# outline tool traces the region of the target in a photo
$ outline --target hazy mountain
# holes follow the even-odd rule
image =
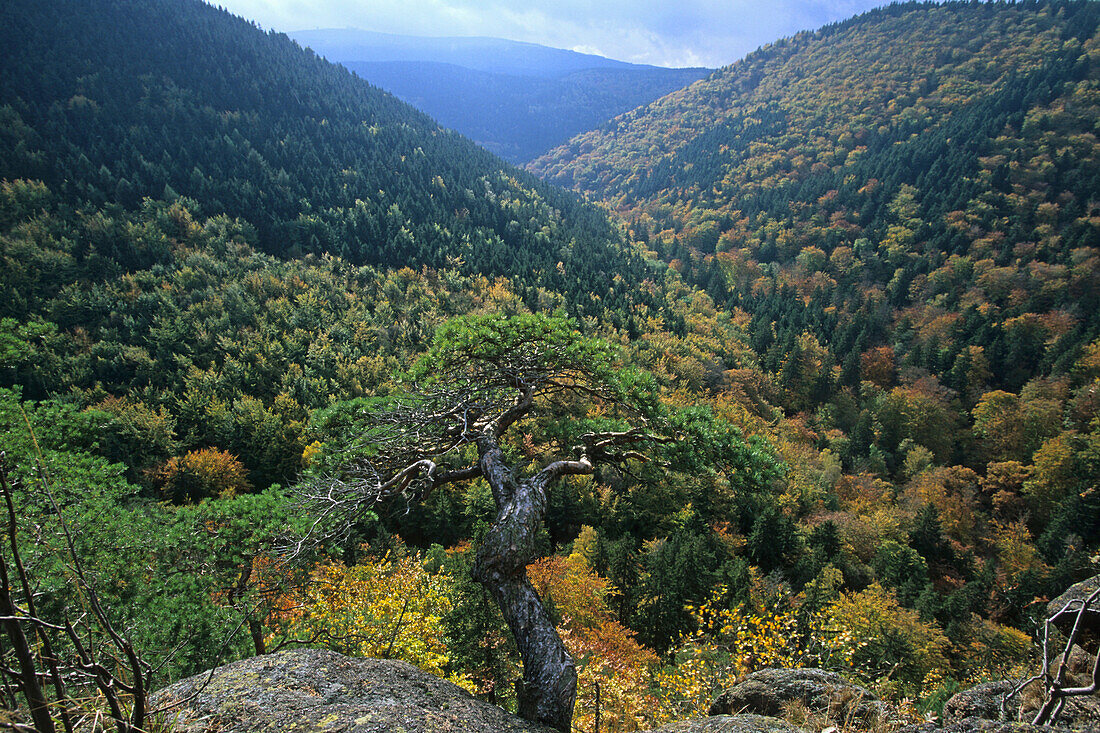
[[[432,38],[389,35],[349,29],[293,32],[291,37],[431,115],[445,127],[453,128],[510,161],[520,164],[611,118],[696,81],[709,73],[706,69],[673,69],[631,64],[594,55],[493,38]]]
[[[394,35],[355,29],[320,29],[290,32],[290,37],[334,62],[422,61],[452,64],[479,71],[551,78],[586,69],[615,69],[648,68],[591,54],[587,54],[535,44],[488,37],[429,37]]]

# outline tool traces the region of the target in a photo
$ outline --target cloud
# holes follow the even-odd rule
[[[462,35],[493,36],[579,50],[633,62],[672,66],[696,65],[719,66],[734,62],[758,47],[794,33],[844,19],[882,4],[883,0],[602,0],[335,0],[215,0],[230,11],[280,31],[333,27],[353,27],[398,34],[443,36]]]

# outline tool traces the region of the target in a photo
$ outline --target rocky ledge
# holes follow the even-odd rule
[[[889,718],[889,708],[870,690],[847,681],[837,673],[812,668],[794,669],[766,668],[749,674],[738,683],[723,692],[714,700],[709,711],[711,715],[738,713],[750,713],[767,716],[782,715],[791,703],[800,703],[812,712],[826,716],[827,720],[842,726],[870,727]]]
[[[246,659],[182,680],[154,694],[152,702],[156,708],[177,702],[173,712],[179,733],[270,733],[290,731],[297,733],[371,733],[385,731],[408,733],[481,733],[488,730],[506,733],[554,733],[549,728],[524,721],[491,704],[479,701],[457,686],[400,661],[350,658],[333,652],[314,649],[300,649]]]
[[[301,649],[244,659],[183,680],[153,694],[152,704],[159,709],[171,704],[176,733],[338,733],[555,733],[552,729],[522,720],[495,706],[476,699],[457,686],[398,661],[346,657],[338,653],[313,649]],[[757,714],[714,716],[671,724],[652,733],[806,733],[782,720]]]
[[[950,722],[942,726],[933,723],[929,723],[901,728],[895,733],[1100,733],[1100,728],[1096,725],[1086,725],[1071,728],[1061,727],[1038,726],[1021,722],[1000,722],[973,717],[969,717]]]
[[[778,718],[751,714],[740,714],[736,715],[713,715],[708,717],[677,722],[646,733],[807,733],[806,731]]]

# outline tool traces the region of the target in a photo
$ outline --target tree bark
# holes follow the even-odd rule
[[[0,615],[4,615],[3,628],[13,648],[19,665],[17,685],[26,698],[35,730],[41,733],[53,733],[55,729],[50,715],[49,704],[39,682],[38,669],[28,641],[18,620],[19,612],[11,598],[9,580],[5,559],[0,558]]]
[[[513,634],[523,662],[524,676],[519,692],[519,714],[526,719],[543,723],[562,731],[569,731],[576,697],[577,675],[575,665],[559,636],[545,607],[526,577],[526,566],[535,559],[537,533],[546,510],[548,481],[542,475],[517,482],[511,470],[503,461],[503,453],[494,435],[486,435],[479,443],[481,473],[490,483],[499,510],[496,520],[482,541],[477,553],[473,576],[492,594]]]

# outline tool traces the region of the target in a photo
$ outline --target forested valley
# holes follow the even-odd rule
[[[30,606],[56,626],[30,629],[70,658],[116,634],[141,653],[155,687],[236,659],[306,643],[357,656],[403,659],[514,711],[523,668],[504,616],[473,572],[494,531],[501,491],[484,467],[484,441],[439,425],[441,397],[469,392],[462,409],[503,419],[497,455],[525,477],[572,457],[549,484],[527,571],[578,670],[573,729],[640,730],[700,714],[730,681],[765,667],[826,667],[872,688],[911,722],[939,713],[948,696],[975,683],[1031,675],[1047,599],[1096,572],[1100,533],[1100,5],[1081,1],[896,5],[771,45],[695,84],[581,136],[522,172],[286,38],[196,0],[10,0],[0,5],[0,469],[8,525],[3,567],[22,568],[34,586],[5,581],[7,631]],[[439,465],[421,475],[369,472],[413,454],[395,414]],[[380,487],[342,524],[315,502],[374,482]],[[20,714],[12,690],[18,647],[3,643],[4,726]],[[510,389],[534,397],[519,410],[486,406]],[[115,632],[94,627],[99,608]]]
[[[622,113],[649,102],[707,75],[708,68],[667,68],[625,63],[593,55],[492,38],[432,38],[387,35],[344,28],[291,32],[290,38],[398,97],[513,164],[521,165]]]

